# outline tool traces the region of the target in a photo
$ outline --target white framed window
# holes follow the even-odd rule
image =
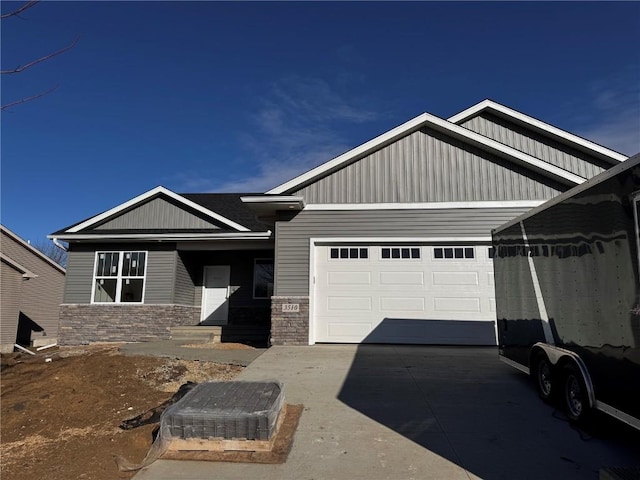
[[[369,255],[369,249],[361,247],[332,247],[329,251],[329,258],[333,260],[340,259],[368,259]]]
[[[433,258],[436,260],[467,260],[475,258],[475,247],[468,247],[461,246],[457,247],[433,247]]]
[[[146,267],[147,251],[103,251],[96,252],[94,270],[92,292],[92,303],[143,303],[146,280]]]
[[[381,247],[381,259],[401,260],[412,259],[421,259],[421,251],[420,247],[414,246],[410,246],[408,247]]]
[[[269,299],[273,296],[274,278],[274,263],[273,259],[254,259],[254,274],[253,297],[255,299]]]

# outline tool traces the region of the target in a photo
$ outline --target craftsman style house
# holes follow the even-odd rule
[[[160,186],[107,211],[59,231],[49,236],[70,243],[65,296],[60,309],[60,342],[69,344],[96,341],[140,341],[170,337],[172,327],[194,325],[263,326],[274,344],[353,343],[495,344],[495,314],[490,230],[627,158],[623,155],[494,102],[486,100],[446,120],[425,113],[263,194],[179,194]]]

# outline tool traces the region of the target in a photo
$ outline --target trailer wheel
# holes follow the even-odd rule
[[[547,356],[543,353],[540,353],[534,357],[533,372],[534,380],[539,396],[546,402],[551,401],[554,394],[554,382],[552,368],[551,364]]]
[[[566,413],[570,420],[577,421],[583,420],[587,415],[590,408],[587,395],[587,389],[581,373],[573,364],[567,364],[563,369],[563,401]]]

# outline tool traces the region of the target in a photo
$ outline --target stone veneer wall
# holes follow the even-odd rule
[[[63,345],[74,345],[87,344],[91,342],[130,342],[169,339],[171,326],[183,326],[198,325],[200,318],[200,307],[177,305],[129,305],[61,304],[60,309],[60,319],[58,337],[58,344]]]
[[[271,306],[271,345],[309,345],[309,296],[273,296]],[[299,304],[299,312],[283,312],[283,304]]]

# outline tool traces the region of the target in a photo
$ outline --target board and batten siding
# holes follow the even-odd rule
[[[461,126],[530,155],[548,162],[585,178],[590,178],[612,166],[604,161],[577,149],[568,146],[513,122],[487,112],[482,113],[462,123]]]
[[[129,229],[133,230],[148,229],[218,229],[219,227],[213,223],[199,216],[184,209],[184,206],[181,207],[163,198],[159,197],[151,200],[108,221],[95,227],[95,230],[125,230]]]
[[[303,196],[307,204],[323,203],[395,203],[469,201],[545,200],[565,190],[564,186],[498,157],[494,156],[435,131],[423,128],[292,193]]]
[[[90,246],[80,244],[76,246],[71,245],[67,260],[68,270],[64,299],[64,303],[71,304],[86,304],[91,303],[91,294],[93,279],[95,256],[95,251],[148,251],[146,274],[144,304],[174,304],[174,294],[176,263],[176,253],[174,244],[159,246],[140,244],[116,245],[118,244]]]
[[[517,208],[445,209],[330,211],[303,211],[289,221],[280,221],[276,223],[276,296],[309,296],[309,280],[310,238],[333,237],[387,237],[440,238],[463,237],[489,237],[492,229],[529,210],[529,207]]]

